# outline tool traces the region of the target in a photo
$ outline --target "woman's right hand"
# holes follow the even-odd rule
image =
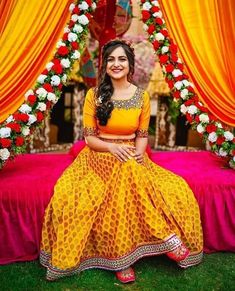
[[[124,162],[126,161],[134,156],[134,151],[136,150],[135,146],[127,145],[117,144],[113,143],[109,143],[108,148],[110,153],[114,155],[119,161]]]

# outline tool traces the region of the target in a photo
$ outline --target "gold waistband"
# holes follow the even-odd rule
[[[134,137],[133,139],[117,139],[103,138],[99,137],[100,140],[112,143],[122,143],[129,142],[133,142],[135,141]]]
[[[116,135],[105,133],[101,133],[97,136],[102,139],[106,139],[107,141],[107,139],[118,140],[118,139],[123,140],[134,140],[136,136],[135,133],[128,135]]]

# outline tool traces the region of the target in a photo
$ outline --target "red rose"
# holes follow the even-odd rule
[[[41,74],[46,75],[48,74],[48,70],[46,69],[44,69]]]
[[[49,83],[45,83],[44,85],[43,83],[43,88],[48,92],[53,92],[53,88],[52,87]]]
[[[72,14],[79,14],[80,10],[77,5],[76,7],[75,5],[75,7],[72,12],[74,13]]]
[[[88,18],[89,22],[92,18],[92,15],[89,13],[85,13],[85,16]]]
[[[38,122],[41,122],[44,118],[44,114],[43,116],[42,112],[38,111],[40,112],[37,112],[36,117]]]
[[[60,65],[61,64],[59,59],[55,58],[51,61],[56,65]]]
[[[52,66],[52,70],[57,74],[61,74],[63,71],[63,69],[61,65],[59,64],[54,65]]]
[[[155,50],[157,50],[159,47],[159,43],[156,39],[155,41],[152,42],[154,43],[152,43]]]
[[[46,109],[50,109],[52,106],[52,102],[48,101],[46,103]]]
[[[59,55],[64,56],[68,55],[69,51],[69,49],[65,46],[60,46],[57,51]]]
[[[77,50],[79,47],[78,43],[74,41],[75,42],[71,42],[71,45],[74,50]]]
[[[235,156],[235,150],[234,148],[231,152],[231,155]]]
[[[165,70],[166,68],[166,72],[170,73],[174,70],[174,66],[172,64],[168,64],[167,66],[166,64]]]
[[[193,121],[193,117],[188,113],[186,113],[186,117],[189,122],[192,123]]]
[[[174,91],[173,93],[173,97],[177,99],[181,98],[180,97],[180,91]]]
[[[166,37],[168,36],[168,31],[165,29],[161,29],[160,32],[162,34]]]
[[[160,9],[158,8],[160,7],[154,6],[151,7],[151,12],[154,13],[159,12]]]
[[[29,116],[25,113],[17,113],[13,114],[13,116],[16,121],[27,122],[29,120]]]
[[[63,85],[61,83],[58,85],[58,89],[61,90],[62,90]]]
[[[7,148],[11,146],[11,140],[6,138],[0,138],[0,144],[1,144],[3,148]]]
[[[219,136],[216,141],[217,145],[221,145],[225,140],[226,139],[222,136]]]
[[[171,80],[167,80],[168,85],[171,90],[174,86],[174,82]]]
[[[142,10],[142,19],[145,23],[151,16],[151,14],[146,10]]]
[[[6,126],[10,128],[14,131],[16,132],[20,132],[21,130],[21,128],[19,124],[14,122],[7,124]]]
[[[163,20],[160,18],[155,18],[155,20],[156,24],[161,25],[163,24]]]
[[[172,54],[176,54],[178,49],[176,45],[173,43],[171,43],[169,47],[169,49]]]
[[[159,59],[160,63],[161,63],[165,64],[168,60],[168,56],[166,55],[161,55],[160,57],[159,55]]]
[[[91,6],[92,5],[92,1],[90,0],[86,0],[86,4],[87,2],[88,6]]]
[[[178,63],[177,66],[178,69],[182,71],[183,71],[184,67],[182,63]]]
[[[63,37],[62,38],[64,41],[68,40],[68,33],[64,33]]]
[[[155,31],[155,26],[152,24],[150,24],[147,31],[150,35],[151,34]]]
[[[196,115],[195,120],[198,124],[200,122],[199,115]]]
[[[175,82],[176,81],[180,81],[184,79],[183,78],[181,74],[180,76],[174,77]]]
[[[20,136],[18,137],[16,137],[15,142],[16,146],[22,146],[24,143],[24,138]]]
[[[69,28],[71,29],[75,24],[75,22],[71,20],[70,21],[68,25]],[[66,38],[66,37],[65,35],[65,40],[64,38],[63,36],[63,40],[67,41],[66,40],[68,40],[68,36],[67,39]]]
[[[194,88],[192,86],[188,86],[187,88],[189,92],[195,93],[194,92]]]
[[[178,58],[179,57],[175,54],[171,54],[171,58],[173,62],[177,62]]]
[[[37,98],[35,95],[30,95],[27,97],[27,101],[32,105],[36,102]]]
[[[194,100],[192,99],[187,100],[184,104],[186,105],[184,106],[189,106],[193,104],[194,104]]]
[[[206,131],[209,133],[214,132],[216,132],[217,128],[214,124],[208,124],[206,127]]]

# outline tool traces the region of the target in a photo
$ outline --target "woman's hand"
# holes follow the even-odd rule
[[[137,162],[138,163],[143,164],[144,158],[144,153],[139,151],[136,151],[134,155],[134,157]]]
[[[124,162],[133,157],[134,156],[134,152],[136,148],[134,146],[128,145],[124,145],[112,143],[110,143],[108,147],[110,153],[114,155],[119,161]]]

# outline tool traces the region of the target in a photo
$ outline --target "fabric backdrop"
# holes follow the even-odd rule
[[[70,0],[14,0],[1,0],[0,3],[0,122],[6,119],[10,113],[15,112],[24,101],[24,93],[33,86],[34,82],[54,53],[56,42],[62,35],[64,26],[69,18],[69,5],[74,1]]]
[[[235,0],[209,0],[205,1],[173,0],[161,0],[161,5],[168,28],[172,36],[179,48],[182,57],[187,66],[188,74],[195,85],[199,96],[203,102],[216,117],[222,121],[232,126],[235,126],[235,80],[234,76],[235,68]]]

